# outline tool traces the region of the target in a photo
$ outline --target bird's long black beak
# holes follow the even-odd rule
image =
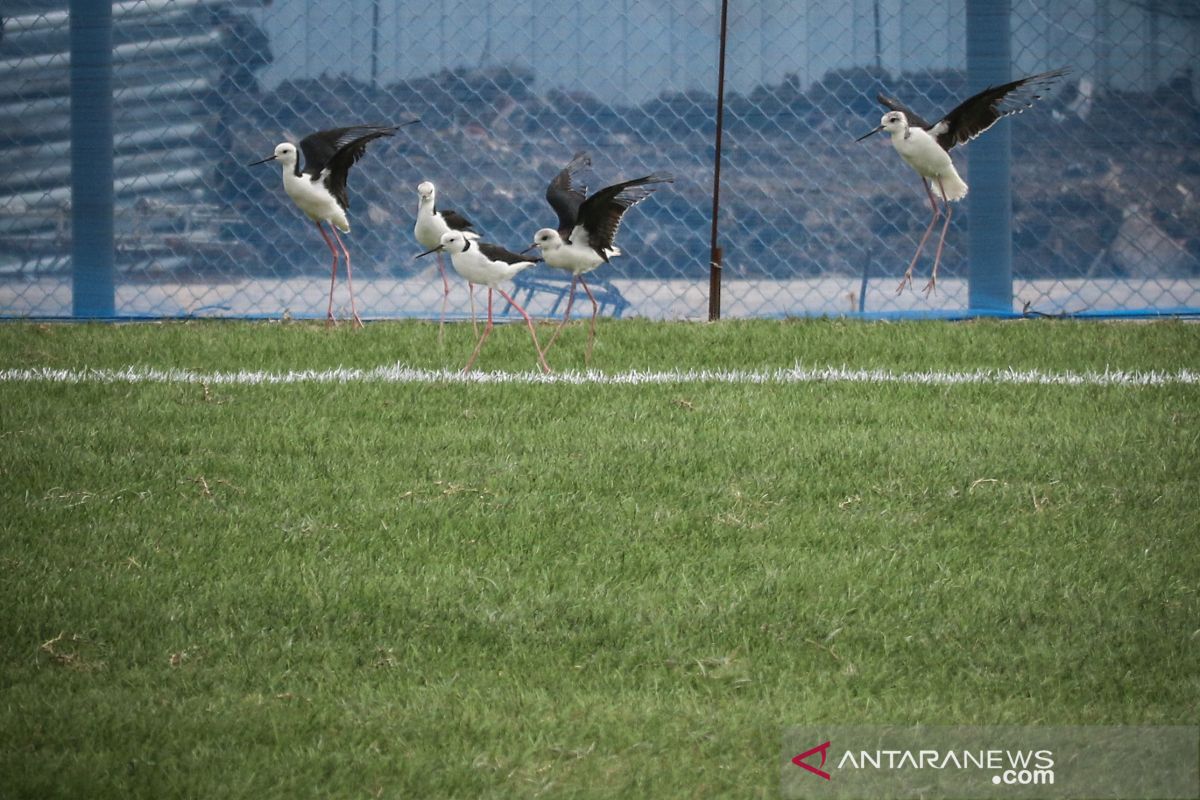
[[[883,125],[877,127],[871,131],[856,139],[855,142],[859,142],[883,130]]]
[[[519,254],[523,255],[538,247],[536,243],[519,252]]]
[[[443,250],[443,245],[437,245],[439,246],[430,249],[416,256],[415,258],[420,258],[425,256]]]
[[[265,163],[272,160],[276,159],[275,155],[266,158],[252,163],[246,166],[253,166]]]

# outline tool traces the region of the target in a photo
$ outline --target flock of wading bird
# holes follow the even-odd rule
[[[448,253],[455,272],[470,284],[477,343],[462,372],[470,371],[493,328],[493,292],[497,292],[523,317],[532,338],[541,370],[551,372],[545,357],[570,318],[577,283],[593,303],[585,358],[590,361],[599,306],[583,276],[622,253],[614,242],[625,213],[674,177],[662,172],[615,183],[589,195],[582,176],[592,162],[587,152],[580,152],[550,181],[545,197],[558,218],[558,226],[539,229],[528,246],[519,253],[482,240],[467,218],[453,210],[437,208],[435,184],[425,180],[416,187],[419,198],[414,237],[425,250],[417,258],[436,253],[444,288],[438,338],[443,334],[449,286],[442,253]],[[911,286],[913,269],[938,219],[945,216],[925,294],[934,291],[953,202],[965,197],[969,189],[958,173],[948,151],[986,131],[1003,117],[1024,111],[1068,70],[1064,67],[988,88],[962,102],[932,125],[896,99],[880,93],[877,100],[888,109],[877,126],[856,142],[882,131],[890,134],[894,149],[921,177],[933,214],[896,292]],[[392,135],[402,126],[358,125],[317,132],[303,138],[298,146],[288,142],[277,145],[272,155],[248,166],[277,161],[281,164],[284,189],[295,204],[314,222],[332,255],[330,297],[325,324],[334,326],[333,299],[340,250],[345,259],[353,325],[362,326],[354,300],[350,254],[338,232],[349,233],[347,177],[351,166],[362,157],[370,140]],[[530,315],[500,284],[539,262],[572,274],[565,313],[545,347],[540,346]],[[474,287],[487,286],[487,321],[480,335],[474,317]],[[537,249],[541,257],[526,255]],[[328,222],[332,240],[324,229]]]

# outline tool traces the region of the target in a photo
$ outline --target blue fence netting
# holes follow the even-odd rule
[[[438,316],[442,285],[412,235],[418,182],[434,181],[441,204],[467,214],[488,239],[519,250],[556,217],[542,198],[547,181],[580,149],[593,153],[593,186],[660,170],[677,179],[628,214],[618,240],[626,254],[601,269],[626,317],[693,318],[707,315],[720,2],[678,0],[536,3],[531,0],[128,0],[101,6],[109,41],[70,26],[98,7],[80,0],[5,0],[0,38],[0,317],[322,316],[328,289],[328,250],[283,192],[278,168],[244,166],[271,153],[276,143],[337,125],[422,120],[371,146],[350,177],[356,296],[364,317]],[[1200,302],[1200,11],[1192,0],[855,0],[843,3],[730,2],[720,224],[724,316],[846,314],[952,317],[977,313],[1115,316],[1196,313]],[[1066,65],[1073,69],[1049,98],[954,154],[973,193],[954,210],[936,293],[921,294],[933,248],[918,267],[917,291],[894,292],[930,214],[920,181],[882,137],[853,141],[878,123],[880,89],[935,118],[972,92],[981,74],[1024,75]],[[994,231],[980,191],[997,157],[1011,179],[1003,242],[1011,245],[1011,278],[982,306],[971,293],[996,253],[971,227]],[[111,220],[88,216],[96,198],[78,184],[82,170],[111,153]],[[1002,62],[971,54],[979,10],[1008,18]],[[553,272],[537,269],[530,312],[547,314],[558,299]],[[97,55],[111,60],[111,88],[95,97],[88,66]],[[467,288],[457,282],[451,310],[467,313]],[[90,241],[113,240],[111,270]],[[95,123],[111,107],[111,146]],[[992,135],[1010,138],[988,150]]]

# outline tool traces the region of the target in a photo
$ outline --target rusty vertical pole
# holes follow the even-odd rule
[[[718,243],[720,196],[720,179],[722,152],[725,72],[728,6],[728,0],[722,0],[721,7],[716,122],[712,213],[709,299],[709,321],[720,320],[721,294],[722,250]]]

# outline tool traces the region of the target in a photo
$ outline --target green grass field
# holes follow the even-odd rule
[[[0,797],[778,797],[782,729],[795,724],[1196,724],[1200,711],[1200,387],[851,384],[467,385],[446,382],[259,385],[0,382]],[[1200,327],[1184,323],[974,322],[970,323],[734,322],[711,325],[630,321],[600,325],[595,370],[840,366],[905,369],[1200,370]],[[433,324],[387,323],[328,331],[313,323],[0,324],[0,368],[156,366],[213,371],[462,365],[472,346],[469,325],[453,325],[440,349]],[[498,327],[477,367],[526,371],[535,365],[525,329]],[[583,327],[568,330],[548,358],[557,369],[582,369]]]

